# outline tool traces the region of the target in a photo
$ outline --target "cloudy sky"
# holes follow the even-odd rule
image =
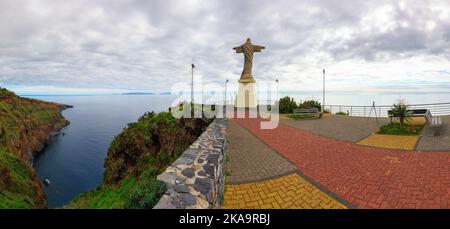
[[[410,91],[450,92],[450,4],[448,0],[436,1],[324,0],[305,1],[293,0],[265,0],[243,1],[185,0],[173,1],[132,0],[82,1],[0,0],[0,85],[8,87],[20,93],[69,91],[89,91],[93,92],[134,90],[166,91],[176,82],[189,82],[191,60],[197,65],[196,76],[202,76],[206,83],[222,83],[226,78],[236,82],[242,70],[243,55],[234,53],[232,48],[243,43],[247,37],[251,37],[253,43],[266,46],[266,50],[255,55],[253,72],[257,81],[263,81],[279,79],[282,90],[321,90],[323,66],[327,72],[327,83],[329,90]]]

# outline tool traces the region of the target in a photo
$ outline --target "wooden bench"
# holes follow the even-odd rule
[[[414,109],[412,110],[407,110],[411,113],[411,117],[425,117],[428,111],[429,113],[429,110],[425,109]],[[393,114],[392,110],[388,110],[388,116],[390,119],[391,124],[392,122],[392,118],[395,117]]]
[[[440,116],[432,116],[430,111],[428,110],[425,115],[427,122],[430,127],[434,132],[433,136],[437,136],[440,134],[440,130],[442,126],[442,121]]]
[[[294,109],[294,114],[318,114],[319,112],[320,111],[316,108],[304,108],[302,109]]]

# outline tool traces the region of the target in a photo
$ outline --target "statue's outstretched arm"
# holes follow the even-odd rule
[[[243,51],[244,51],[242,46],[237,46],[239,47],[234,47],[233,50],[236,50],[236,53],[243,53]]]
[[[254,52],[259,52],[263,49],[265,49],[265,47],[263,46],[257,45],[253,45]]]

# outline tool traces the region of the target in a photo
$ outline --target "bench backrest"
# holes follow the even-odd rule
[[[428,112],[430,111],[427,109],[411,109],[413,110],[409,110],[411,111],[413,115],[426,115],[427,111]]]
[[[421,116],[425,115],[426,116],[429,112],[429,110],[427,109],[411,109],[413,110],[408,110],[408,112],[409,112],[411,116]],[[388,116],[390,117],[394,116],[393,114],[393,110],[388,110]]]
[[[295,108],[294,113],[319,113],[319,110],[316,108],[305,108],[303,109],[296,109]]]

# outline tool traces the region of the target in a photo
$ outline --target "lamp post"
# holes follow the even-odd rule
[[[278,101],[279,97],[279,80],[277,79],[275,79],[276,83],[277,91],[276,101]]]
[[[229,81],[227,78],[225,81],[224,99],[224,114],[226,117],[227,102],[227,84]]]
[[[230,81],[227,79],[225,80],[225,84],[224,99],[224,104],[226,107],[227,99],[227,83]]]
[[[193,90],[194,86],[193,77],[194,79],[194,70],[195,66],[192,62],[191,67],[191,104],[194,104],[194,97],[193,93],[194,94]]]
[[[325,109],[325,69],[323,69],[323,98],[322,109],[322,113],[324,113]]]

